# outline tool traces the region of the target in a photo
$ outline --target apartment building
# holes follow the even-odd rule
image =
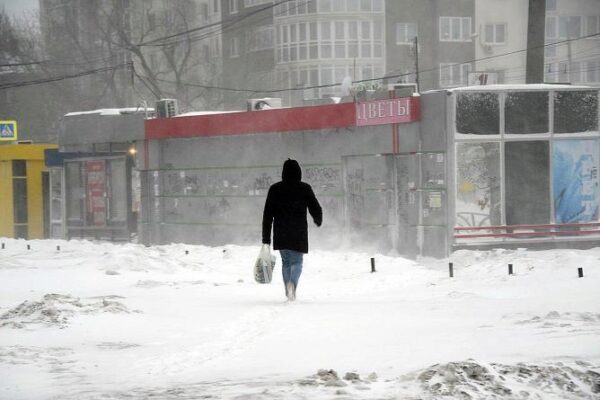
[[[426,0],[417,2],[406,0],[386,1],[386,67],[389,83],[400,82],[418,82],[421,91],[467,85],[469,74],[473,69],[473,61],[475,57],[475,46],[477,42],[475,18],[475,0]],[[417,57],[417,42],[418,44],[418,60]]]

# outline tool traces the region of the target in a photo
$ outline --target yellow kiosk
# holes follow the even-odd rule
[[[48,174],[44,161],[44,149],[58,148],[55,144],[13,143],[16,139],[16,123],[12,121],[0,121],[0,129],[1,133],[0,142],[0,237],[6,237],[32,239],[43,239],[48,228]],[[14,134],[10,139],[8,133]]]

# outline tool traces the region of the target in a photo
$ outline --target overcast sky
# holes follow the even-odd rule
[[[26,11],[37,10],[39,7],[39,0],[0,0],[0,8],[4,8],[9,15],[14,16],[20,16]]]

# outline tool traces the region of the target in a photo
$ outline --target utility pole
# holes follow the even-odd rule
[[[419,60],[418,53],[419,55],[418,42],[418,38],[416,35],[414,38],[415,64],[415,71],[416,76],[415,78],[416,88],[416,92],[419,93],[420,92],[419,79]]]
[[[526,58],[526,83],[542,83],[544,79],[545,21],[546,0],[529,0],[528,15],[527,53]]]

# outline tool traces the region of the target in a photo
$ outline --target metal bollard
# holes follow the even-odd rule
[[[60,251],[60,246],[57,245],[56,248],[57,251]]]
[[[187,250],[185,250],[185,255],[188,255],[189,253],[189,251]]]
[[[2,243],[1,246],[2,249],[5,249],[5,243]]]
[[[584,276],[583,273],[583,269],[584,268],[580,267],[578,269],[578,277],[581,278]]]
[[[371,273],[372,273],[376,272],[375,265],[375,258],[371,258]]]
[[[509,275],[513,275],[513,264],[508,264],[508,273]]]
[[[29,244],[27,244],[27,250],[30,250],[31,248]]]
[[[449,276],[451,279],[454,275],[453,270],[453,264],[451,261],[449,264]]]

